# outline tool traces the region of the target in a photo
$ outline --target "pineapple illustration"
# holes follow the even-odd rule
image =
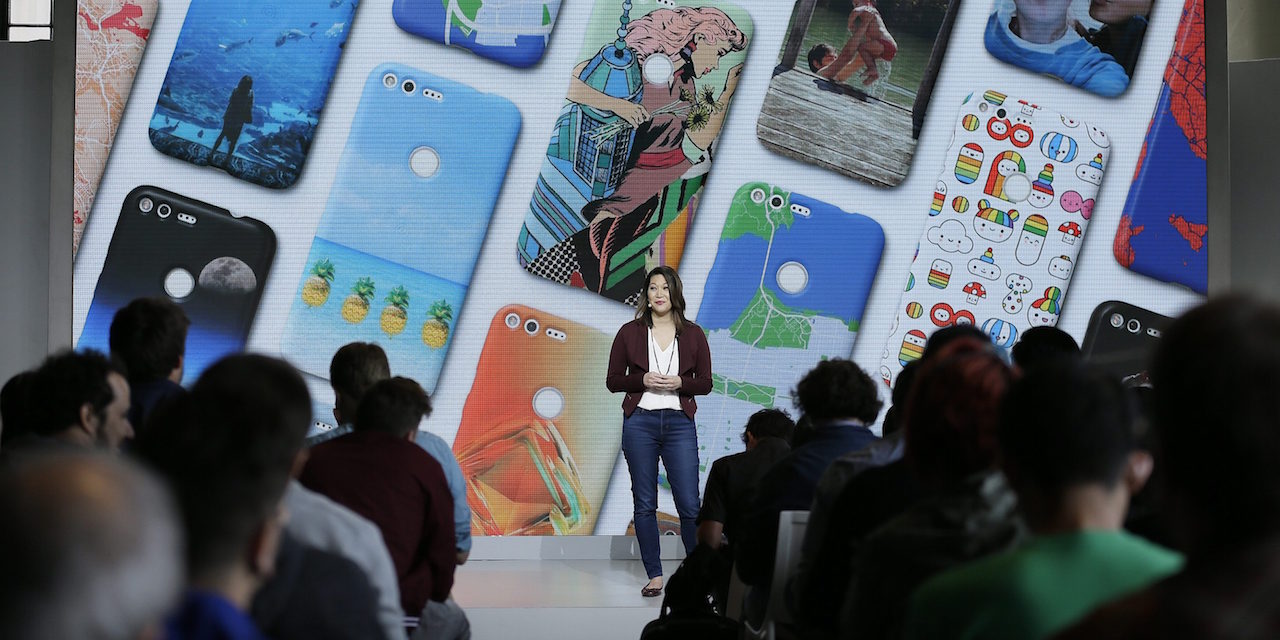
[[[326,303],[330,294],[331,284],[335,276],[335,270],[331,261],[327,258],[322,258],[316,262],[309,273],[313,274],[304,282],[301,295],[303,302],[309,307],[319,307]]]
[[[387,306],[382,310],[380,322],[381,328],[388,336],[393,337],[403,332],[406,327],[408,317],[407,310],[409,303],[409,294],[403,286],[396,286],[385,299]]]
[[[449,324],[452,320],[452,308],[446,300],[438,300],[432,304],[428,312],[429,318],[422,327],[422,341],[428,346],[435,349],[442,348],[449,336]]]
[[[362,277],[351,287],[352,294],[345,299],[341,312],[343,319],[352,324],[358,324],[365,319],[369,311],[371,302],[375,296],[376,286],[372,279],[367,277]]]

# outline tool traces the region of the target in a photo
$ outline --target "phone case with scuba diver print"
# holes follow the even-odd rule
[[[744,9],[719,1],[693,3],[682,0],[633,0],[622,3],[600,0],[590,18],[588,34],[548,148],[525,222],[518,239],[518,263],[531,274],[635,306],[648,269],[660,265],[678,266],[686,236],[713,159],[715,144],[737,88],[753,28]]]

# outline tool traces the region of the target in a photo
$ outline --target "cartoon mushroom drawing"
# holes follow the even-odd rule
[[[1068,221],[1059,226],[1058,231],[1063,234],[1063,242],[1071,245],[1075,244],[1076,240],[1082,236],[1083,232],[1079,224],[1073,221]]]
[[[967,284],[962,290],[966,295],[966,299],[969,304],[978,304],[981,300],[986,298],[987,294],[983,285],[975,281]]]

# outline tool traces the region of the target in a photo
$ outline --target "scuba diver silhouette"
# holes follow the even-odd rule
[[[224,169],[229,166],[240,136],[243,126],[252,121],[254,98],[252,88],[252,76],[244,75],[231,95],[223,119],[223,127],[209,154],[209,162],[212,163],[213,156],[224,138],[228,140],[228,150],[223,164]]]

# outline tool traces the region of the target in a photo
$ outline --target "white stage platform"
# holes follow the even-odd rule
[[[524,640],[636,639],[645,624],[658,616],[662,598],[643,598],[639,591],[647,581],[633,537],[620,536],[581,536],[577,537],[475,538],[470,561],[457,570],[453,596],[468,614],[474,640],[517,638]],[[664,575],[671,576],[684,553],[676,536],[665,536],[661,539]]]

